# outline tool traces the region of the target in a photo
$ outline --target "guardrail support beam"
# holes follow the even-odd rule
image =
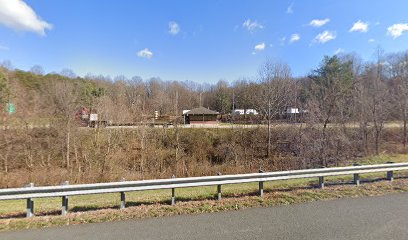
[[[68,206],[69,200],[68,196],[63,196],[62,198],[62,202],[61,215],[63,215],[63,216],[67,215],[68,211]],[[64,186],[66,186],[70,184],[68,183],[70,182],[66,181],[61,184]]]
[[[394,179],[393,171],[387,171],[387,180],[391,181],[395,180]],[[389,161],[385,163],[389,164],[393,164],[395,162]]]
[[[171,205],[174,206],[175,204],[175,188],[172,188],[172,192]],[[173,175],[172,177],[174,180],[175,176],[175,175]]]
[[[323,189],[325,184],[324,181],[324,177],[322,176],[320,177],[319,178],[319,188]]]
[[[217,185],[217,200],[221,200],[222,198],[221,185]]]
[[[30,198],[28,198],[27,201],[27,206],[26,217],[29,218],[34,216],[34,201]]]
[[[393,171],[388,171],[387,174],[387,180],[392,181],[394,180],[394,176]]]
[[[221,185],[217,185],[217,200],[221,200],[222,198],[222,192]],[[216,174],[219,176],[223,175],[219,172]]]
[[[264,183],[265,182],[261,181],[259,183],[259,196],[262,197],[263,197],[264,193]]]
[[[120,192],[120,201],[121,201],[120,205],[120,209],[122,209],[126,208],[126,197],[125,192]],[[121,180],[121,182],[125,182],[125,178],[122,177]]]
[[[126,207],[126,197],[125,192],[120,192],[120,197],[121,201],[120,205],[120,209],[125,209]]]
[[[360,175],[358,174],[354,174],[354,181],[353,181],[355,185],[359,186],[360,184]]]
[[[264,183],[265,182],[261,181],[259,183],[259,196],[262,197],[263,197],[264,193]],[[259,169],[259,173],[263,173],[263,170]]]
[[[27,198],[26,203],[27,207],[26,208],[26,217],[29,218],[34,216],[34,200],[33,202],[32,198]],[[31,183],[26,186],[27,187],[34,187],[34,183]]]
[[[68,210],[68,206],[69,198],[67,196],[63,196],[62,199],[62,204],[61,215],[65,216],[66,214],[67,216]]]
[[[175,204],[175,188],[172,188],[172,192],[171,205],[174,206]]]

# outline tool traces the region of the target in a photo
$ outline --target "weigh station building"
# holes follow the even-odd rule
[[[200,108],[195,108],[191,110],[183,112],[183,116],[186,124],[216,124],[217,122],[217,117],[219,113],[203,107],[198,107]]]

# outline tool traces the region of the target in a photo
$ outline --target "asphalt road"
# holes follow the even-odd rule
[[[278,207],[250,209],[246,210],[208,214],[180,216],[97,224],[89,224],[37,230],[27,230],[0,234],[0,239],[36,239],[40,240],[53,239],[85,239],[89,240],[120,239],[210,239],[249,239],[253,240],[260,239],[341,239],[371,239],[404,240],[408,239],[408,194],[387,195],[387,196],[314,202],[310,203]]]

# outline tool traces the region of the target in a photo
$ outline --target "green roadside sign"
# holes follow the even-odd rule
[[[15,113],[16,109],[14,104],[12,103],[8,103],[8,107],[7,110],[8,108],[8,113],[11,114]]]

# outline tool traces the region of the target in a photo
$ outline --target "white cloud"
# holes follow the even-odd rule
[[[173,35],[177,35],[180,31],[181,30],[179,25],[177,25],[179,24],[173,21],[171,21],[168,23],[169,29],[169,33]]]
[[[293,9],[293,5],[295,4],[291,3],[288,7],[286,13],[289,14],[293,14],[294,13]]]
[[[315,19],[310,22],[309,25],[315,27],[320,27],[330,22],[330,19],[328,18],[324,19]]]
[[[153,53],[147,48],[140,50],[137,54],[137,56],[144,58],[145,58],[149,59],[153,57]]]
[[[336,32],[332,31],[325,31],[319,34],[315,37],[314,42],[323,43],[325,43],[331,40],[334,40],[336,37]]]
[[[395,39],[399,37],[403,34],[404,31],[408,31],[408,24],[398,23],[399,24],[395,24],[389,27],[388,27],[387,31],[387,35],[389,35],[393,37]]]
[[[376,42],[375,41],[375,39],[372,38],[367,41],[370,43]]]
[[[360,20],[358,20],[358,21],[354,23],[352,27],[349,31],[350,32],[367,32],[368,30],[368,24],[369,26],[368,22],[363,22]]]
[[[45,30],[49,30],[52,29],[52,25],[49,23],[43,20],[35,13],[33,9],[29,6],[22,0],[0,0],[0,23],[8,27],[17,31],[29,31],[34,32],[40,35],[45,35]]]
[[[8,51],[9,49],[9,47],[2,45],[0,45],[0,51]]]
[[[339,53],[343,53],[346,51],[344,49],[340,48],[339,48],[333,53],[336,55],[341,54]]]
[[[301,39],[300,35],[296,33],[297,34],[292,34],[290,40],[289,39],[290,43],[292,43],[298,41]]]
[[[265,43],[263,42],[258,44],[254,47],[255,52],[256,51],[263,51],[265,48]]]
[[[248,31],[252,32],[258,29],[263,29],[264,27],[264,26],[260,24],[255,20],[256,21],[251,21],[251,19],[247,19],[242,25],[243,27],[247,28]]]

